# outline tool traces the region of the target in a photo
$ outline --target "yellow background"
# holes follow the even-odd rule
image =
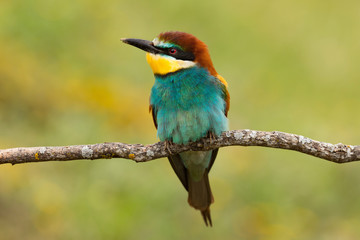
[[[115,141],[146,144],[158,141],[148,109],[148,98],[154,79],[143,52],[120,42],[121,37],[141,38],[151,40],[161,31],[178,30],[192,33],[208,44],[215,68],[228,81],[231,100],[229,116],[231,129],[275,130],[299,134],[315,139],[333,143],[360,144],[360,66],[360,1],[306,0],[302,1],[284,0],[163,1],[85,0],[2,0],[0,6],[0,148],[81,144]],[[295,152],[257,147],[228,147],[221,150],[210,175],[215,202],[212,208],[213,228],[206,228],[199,213],[188,206],[186,193],[165,158],[140,165],[124,159],[40,163],[0,166],[0,239],[256,239],[261,240],[318,239],[360,239],[360,163],[339,165]]]

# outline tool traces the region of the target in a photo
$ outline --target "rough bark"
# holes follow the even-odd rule
[[[346,145],[341,143],[333,144],[318,141],[299,135],[275,131],[271,132],[248,130],[236,130],[225,132],[219,137],[214,139],[205,138],[199,141],[185,145],[169,144],[167,145],[163,142],[148,145],[117,143],[118,142],[87,145],[40,147],[31,147],[15,148],[0,150],[0,164],[8,163],[13,164],[32,162],[57,161],[65,161],[86,159],[91,160],[98,159],[121,158],[130,159],[139,162],[144,162],[164,157],[185,151],[194,150],[192,151],[207,150],[229,146],[258,146],[293,150],[337,163],[345,163],[360,160],[360,146]]]

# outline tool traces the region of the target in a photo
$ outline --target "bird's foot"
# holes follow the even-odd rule
[[[212,144],[216,137],[214,133],[213,132],[209,132],[208,135],[209,141],[210,139],[210,144]]]
[[[170,154],[172,155],[172,153],[170,149],[170,148],[173,144],[172,141],[168,140],[166,140],[164,141],[165,145],[165,151],[166,149],[169,153]]]

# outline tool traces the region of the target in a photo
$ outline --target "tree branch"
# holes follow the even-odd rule
[[[10,163],[15,164],[30,162],[59,161],[65,161],[86,159],[91,160],[96,159],[119,158],[124,158],[133,160],[137,162],[144,162],[191,150],[195,151],[206,150],[229,146],[258,146],[293,150],[337,163],[345,163],[360,160],[360,146],[345,145],[341,143],[333,144],[313,140],[303,136],[275,131],[271,132],[248,130],[236,130],[225,132],[219,137],[214,139],[205,138],[199,141],[185,145],[172,144],[166,147],[165,142],[160,142],[148,145],[117,143],[105,143],[89,145],[60,146],[50,147],[33,147],[15,148],[0,150],[0,164]]]

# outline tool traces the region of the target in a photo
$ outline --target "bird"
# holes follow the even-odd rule
[[[146,52],[146,59],[152,70],[155,77],[155,82],[151,89],[149,109],[152,115],[159,139],[167,144],[186,144],[197,141],[205,137],[213,138],[228,130],[228,114],[230,103],[230,97],[226,80],[218,74],[213,65],[207,45],[192,34],[178,31],[170,31],[161,33],[151,41],[134,38],[121,38],[123,42],[138,48]],[[206,226],[212,226],[212,221],[210,213],[210,206],[214,201],[209,181],[209,173],[217,156],[218,148],[207,151],[189,151],[170,155],[168,159],[179,180],[188,192],[188,201],[189,205],[200,211]]]

